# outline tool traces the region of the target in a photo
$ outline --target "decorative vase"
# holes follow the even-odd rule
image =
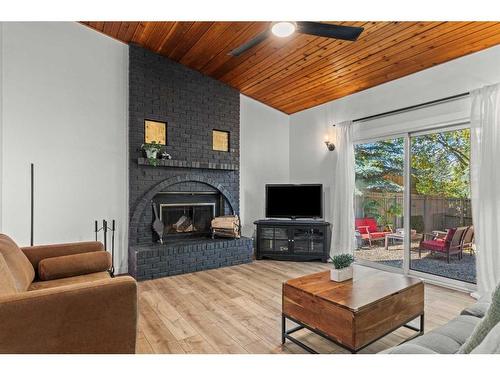
[[[331,269],[330,272],[330,278],[332,281],[341,282],[353,278],[353,268],[354,267],[350,266],[345,268],[339,269]]]
[[[146,149],[146,155],[148,159],[156,159],[157,157],[158,150],[152,149]]]

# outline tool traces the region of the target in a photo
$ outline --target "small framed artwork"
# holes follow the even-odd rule
[[[227,131],[215,130],[212,131],[213,145],[213,149],[214,151],[218,151],[229,152],[229,134],[231,134]]]
[[[149,144],[154,143],[162,145],[166,145],[167,138],[166,137],[166,122],[155,121],[151,120],[144,120],[145,134],[145,142],[143,143]]]

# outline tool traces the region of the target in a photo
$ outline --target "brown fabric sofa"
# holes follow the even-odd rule
[[[13,240],[4,234],[0,234],[0,353],[135,353],[137,321],[137,290],[135,280],[128,276],[111,278],[107,270],[110,265],[109,255],[105,252],[102,244],[98,242],[87,242],[19,248]]]

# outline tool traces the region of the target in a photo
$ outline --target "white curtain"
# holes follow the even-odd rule
[[[337,155],[334,177],[334,188],[332,192],[332,237],[331,256],[342,253],[353,253],[355,246],[354,211],[355,166],[354,149],[352,141],[352,121],[345,121],[335,126],[336,139],[335,142]]]
[[[475,229],[475,241],[477,252],[477,276],[478,294],[483,297],[487,297],[500,280],[500,146],[500,85],[496,84],[472,91],[471,128],[471,188],[473,221]]]

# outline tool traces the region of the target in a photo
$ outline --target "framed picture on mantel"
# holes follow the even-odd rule
[[[143,143],[149,144],[154,143],[162,145],[166,145],[166,122],[155,121],[151,120],[144,120],[145,138],[145,142]]]
[[[214,129],[212,133],[213,137],[213,149],[214,151],[218,151],[229,152],[229,132],[227,131],[216,130]]]

